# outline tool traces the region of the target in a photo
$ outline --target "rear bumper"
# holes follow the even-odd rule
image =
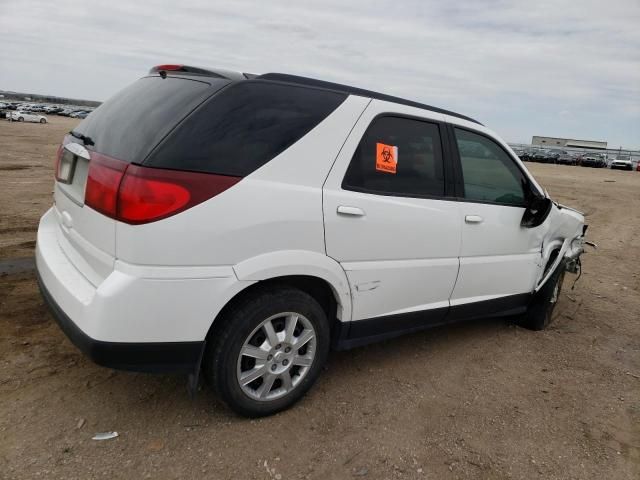
[[[107,367],[124,370],[146,372],[178,372],[191,373],[199,364],[205,342],[176,342],[140,343],[106,342],[93,339],[81,330],[58,305],[44,285],[38,272],[37,277],[41,293],[55,320],[71,342],[93,361],[97,364]]]
[[[232,267],[173,267],[134,265],[115,260],[112,270],[95,286],[71,260],[60,245],[61,228],[52,209],[42,217],[37,234],[36,261],[38,280],[44,298],[61,328],[77,347],[98,364],[114,368],[150,372],[191,372],[198,364],[205,339],[214,320],[224,305],[238,292],[253,282],[239,282],[235,276]]]

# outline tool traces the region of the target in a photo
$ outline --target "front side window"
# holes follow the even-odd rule
[[[456,128],[455,132],[462,169],[465,197],[471,201],[486,202],[518,206],[524,206],[523,176],[511,157],[495,142],[484,136],[464,130]]]
[[[438,124],[413,119],[389,116],[376,118],[366,131],[355,152],[345,176],[342,186],[344,189],[389,195],[427,197],[444,195],[443,157]]]

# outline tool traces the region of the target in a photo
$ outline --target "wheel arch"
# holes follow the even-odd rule
[[[227,311],[246,298],[263,290],[285,286],[297,288],[310,295],[318,301],[327,315],[331,329],[338,323],[350,321],[352,311],[350,290],[346,274],[340,265],[331,258],[312,252],[290,251],[288,252],[276,252],[255,257],[242,262],[233,267],[236,276],[245,286],[231,295],[213,319],[206,336],[208,338],[220,327]]]
[[[564,243],[564,238],[557,238],[545,244],[542,255],[542,263],[545,269],[550,262],[554,260],[557,254],[561,250]]]
[[[293,250],[274,252],[257,256],[237,264],[233,268],[238,280],[243,281],[264,282],[287,278],[292,281],[291,277],[319,279],[331,290],[336,303],[336,317],[342,321],[350,321],[352,312],[351,293],[346,274],[340,264],[333,259],[323,254],[309,251]]]
[[[534,293],[538,292],[550,277],[553,269],[554,271],[562,260],[561,259],[564,255],[568,247],[568,243],[567,239],[559,239],[545,246],[543,259],[542,263],[543,267],[536,282]]]
[[[210,339],[225,326],[226,313],[236,306],[252,296],[271,289],[291,287],[301,290],[316,299],[326,314],[330,331],[337,334],[341,332],[340,326],[343,322],[338,316],[340,309],[335,290],[326,280],[316,276],[306,275],[285,275],[248,283],[246,287],[230,298],[214,318],[206,334],[203,352]]]

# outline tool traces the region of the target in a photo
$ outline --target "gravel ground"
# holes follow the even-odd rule
[[[89,479],[93,478],[330,479],[355,478],[486,479],[639,479],[640,475],[640,173],[537,164],[528,166],[555,199],[586,212],[590,238],[600,245],[599,251],[583,256],[584,274],[572,291],[573,275],[567,275],[553,326],[544,332],[530,332],[498,319],[445,327],[346,352],[332,353],[324,374],[309,394],[294,409],[262,420],[248,420],[235,416],[205,387],[193,401],[186,394],[185,378],[118,372],[95,366],[74,348],[53,322],[37,291],[31,260],[38,218],[51,204],[53,157],[62,137],[77,121],[53,116],[47,125],[0,122],[0,339],[0,478]],[[117,431],[120,437],[100,442],[90,439],[96,432]]]

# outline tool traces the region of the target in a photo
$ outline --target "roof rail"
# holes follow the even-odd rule
[[[255,77],[258,79],[271,80],[303,85],[311,86],[338,91],[354,95],[367,97],[423,109],[448,115],[470,121],[477,124],[482,125],[481,123],[474,119],[461,114],[436,107],[405,99],[368,90],[341,84],[305,77],[279,73],[268,73]]]

